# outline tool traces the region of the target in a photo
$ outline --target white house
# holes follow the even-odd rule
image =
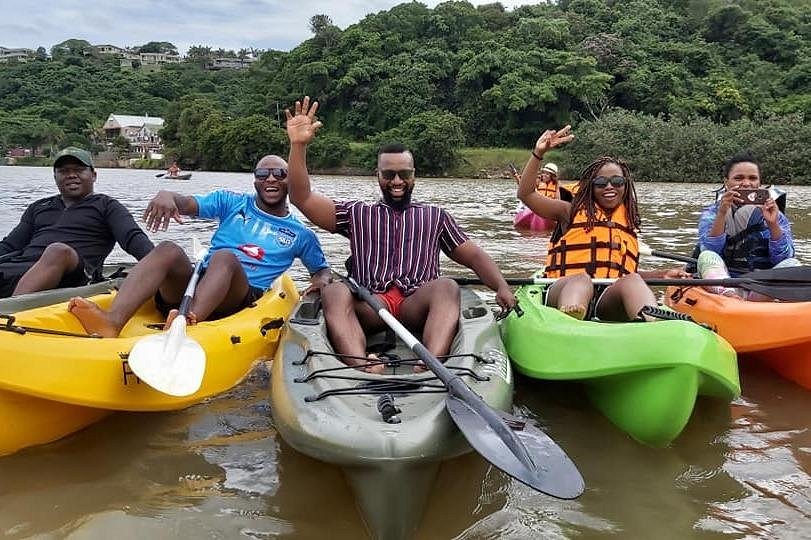
[[[103,127],[108,144],[119,135],[123,136],[129,141],[131,154],[148,158],[155,154],[163,152],[163,144],[158,132],[164,126],[164,119],[159,117],[141,116],[110,114]]]

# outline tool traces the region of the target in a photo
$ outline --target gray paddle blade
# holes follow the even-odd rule
[[[446,401],[446,407],[451,416],[471,446],[489,462],[512,477],[538,491],[560,499],[574,499],[584,492],[584,481],[575,465],[557,444],[547,435],[531,423],[502,412],[501,416],[512,429],[512,432],[524,446],[532,461],[532,465],[527,465],[522,462],[479,414],[464,401],[450,394]]]

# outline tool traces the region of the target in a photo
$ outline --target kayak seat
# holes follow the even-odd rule
[[[313,293],[306,295],[298,305],[289,322],[308,325],[318,325],[319,323],[318,316],[321,309],[321,299],[320,295]]]

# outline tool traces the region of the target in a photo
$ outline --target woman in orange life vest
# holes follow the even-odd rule
[[[536,181],[536,189],[541,195],[555,199],[560,198],[559,193],[559,184],[557,180],[558,168],[556,164],[550,162],[545,164],[538,174]],[[512,173],[517,185],[521,178],[518,174],[517,170],[513,168]]]
[[[547,277],[560,277],[548,290],[547,303],[578,319],[584,318],[594,293],[591,277],[617,277],[617,281],[605,289],[594,308],[595,315],[602,320],[627,321],[643,317],[642,308],[657,305],[655,296],[638,272],[638,252],[637,233],[640,222],[632,177],[626,163],[614,158],[604,157],[591,163],[582,173],[572,202],[542,196],[535,190],[535,178],[545,152],[573,140],[572,128],[568,125],[559,130],[546,130],[539,138],[523,171],[518,191],[519,200],[541,217],[557,220],[558,226],[551,239],[546,268]],[[681,268],[663,271],[643,272],[644,277],[690,277]]]

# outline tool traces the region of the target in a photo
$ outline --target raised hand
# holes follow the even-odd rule
[[[309,96],[306,96],[302,102],[296,101],[293,115],[288,109],[284,109],[287,121],[287,133],[291,144],[307,144],[312,141],[317,131],[324,124],[317,120],[315,115],[318,109],[319,105],[317,101],[310,102]]]
[[[144,213],[143,218],[145,220],[147,230],[151,232],[156,232],[160,230],[167,230],[170,222],[173,218],[177,223],[183,223],[180,212],[175,202],[173,194],[167,191],[160,191],[149,203]]]
[[[574,139],[574,135],[571,131],[571,125],[567,125],[558,130],[545,130],[536,142],[534,152],[540,156],[542,156],[549,150],[567,143]]]

